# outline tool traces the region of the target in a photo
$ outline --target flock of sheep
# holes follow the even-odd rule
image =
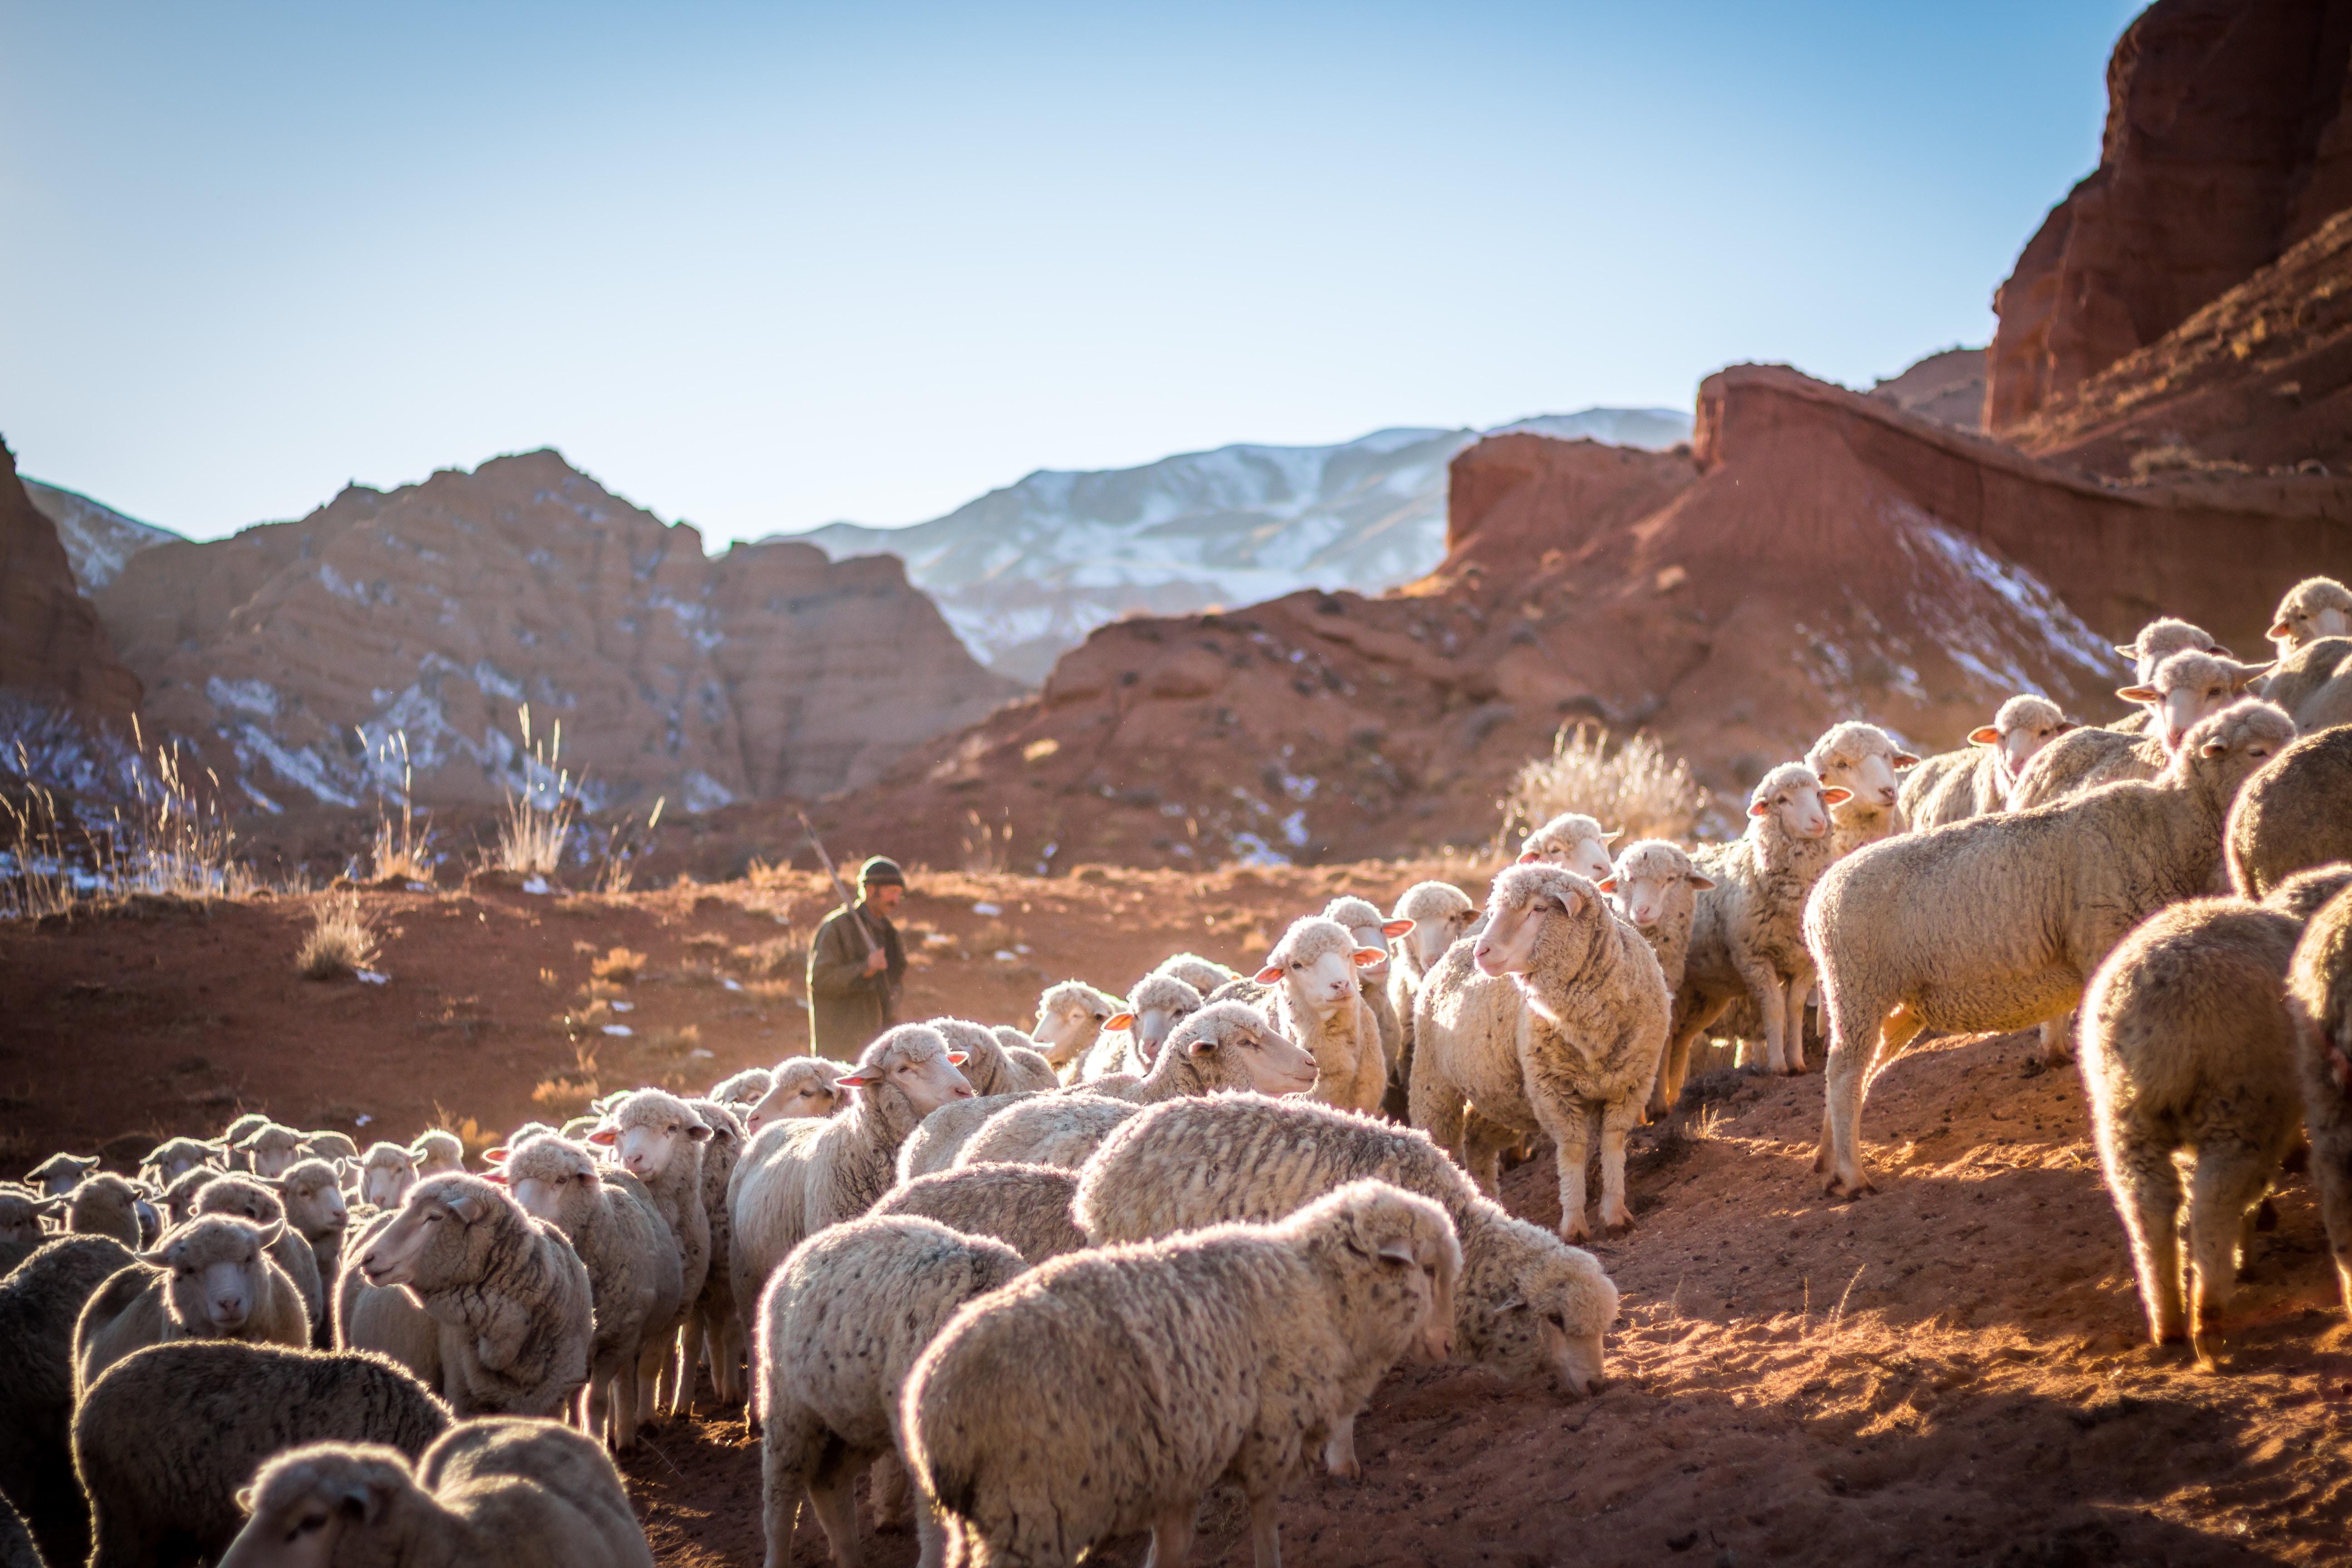
[[[692,1401],[700,1375],[761,1437],[769,1563],[784,1563],[803,1502],[844,1564],[860,1562],[854,1482],[870,1468],[877,1522],[913,1524],[927,1563],[1068,1563],[1108,1537],[1149,1531],[1157,1568],[1183,1561],[1204,1493],[1229,1481],[1246,1496],[1257,1563],[1272,1568],[1280,1492],[1310,1464],[1354,1474],[1353,1420],[1400,1360],[1468,1361],[1577,1396],[1601,1389],[1618,1292],[1589,1251],[1587,1172],[1597,1152],[1599,1225],[1625,1231],[1627,1134],[1676,1107],[1694,1041],[1732,1035],[1774,1073],[1803,1072],[1812,992],[1827,1039],[1820,1170],[1831,1193],[1866,1193],[1858,1121],[1869,1078],[1924,1032],[2042,1028],[2053,1061],[2078,1034],[2097,1145],[2131,1242],[2153,1337],[2210,1350],[2254,1210],[2307,1130],[2325,1220],[2352,1301],[2352,592],[2314,578],[2282,605],[2273,665],[2241,665],[2197,627],[2160,619],[2119,652],[2137,665],[2132,720],[2085,730],[2035,695],[2012,697],[1965,751],[1919,762],[1873,724],[1845,721],[1755,785],[1744,837],[1719,847],[1612,840],[1591,816],[1564,816],[1533,833],[1481,908],[1454,887],[1421,882],[1387,912],[1354,897],[1293,922],[1254,975],[1180,953],[1120,997],[1073,980],[1047,989],[1031,1031],[944,1018],[891,1028],[850,1065],[802,1058],[734,1075],[698,1100],[641,1088],[564,1126],[520,1127],[472,1173],[448,1133],[371,1148],[246,1117],[217,1139],[166,1142],[133,1180],[60,1154],[0,1195],[0,1563],[299,1564],[651,1562],[610,1454]],[[1559,1151],[1559,1231],[1516,1219],[1495,1200],[1500,1160],[1542,1136]],[[2189,1155],[2187,1266],[2178,1232]]]

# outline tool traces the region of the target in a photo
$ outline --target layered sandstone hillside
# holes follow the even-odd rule
[[[47,703],[60,699],[93,719],[128,720],[140,705],[140,681],[120,659],[96,610],[80,594],[56,525],[31,501],[17,473],[15,454],[0,442],[0,689],[16,693],[17,700]]]
[[[98,601],[128,663],[148,682],[147,727],[195,741],[226,780],[262,805],[359,803],[378,781],[370,755],[387,734],[405,733],[421,799],[461,803],[494,802],[524,776],[516,710],[530,703],[539,735],[562,723],[562,758],[596,805],[652,802],[702,811],[742,798],[819,795],[871,781],[911,744],[975,721],[1019,688],[979,668],[893,557],[834,563],[810,545],[769,542],[706,558],[699,534],[616,498],[550,451],[539,450],[384,492],[353,486],[300,521],[258,526],[226,541],[161,543],[133,555]]]

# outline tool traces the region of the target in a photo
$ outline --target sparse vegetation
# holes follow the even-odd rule
[[[0,797],[8,847],[0,853],[0,917],[35,918],[113,904],[134,896],[203,900],[249,896],[261,887],[250,868],[233,858],[236,836],[217,801],[219,780],[206,769],[209,789],[199,794],[175,747],[158,746],[150,757],[142,749],[131,773],[133,799],[129,807],[115,807],[102,825],[76,824],[72,809],[44,786],[31,785],[21,799]],[[29,776],[32,766],[19,743],[18,773]],[[134,715],[133,741],[144,747]]]
[[[428,851],[431,836],[429,813],[421,830],[413,807],[413,770],[404,730],[385,737],[371,747],[372,772],[378,780],[376,821],[369,854],[370,881],[393,879],[430,883],[434,877]],[[392,765],[396,749],[401,782],[396,822],[380,783]],[[365,731],[360,731],[360,739],[366,744]]]
[[[526,757],[524,786],[520,794],[509,790],[488,863],[494,868],[526,875],[548,875],[557,871],[579,804],[576,788],[561,764],[562,725],[559,720],[551,737],[533,742],[528,703],[518,710]]]
[[[348,975],[371,966],[375,956],[374,935],[361,910],[355,895],[342,894],[323,899],[315,910],[313,925],[306,934],[296,956],[296,971],[306,979],[321,981]]]
[[[592,962],[591,970],[595,979],[617,985],[625,984],[636,978],[643,971],[647,962],[646,954],[633,952],[623,946],[614,946],[606,954]]]
[[[634,879],[635,862],[652,848],[653,837],[667,802],[665,796],[657,798],[641,828],[634,825],[633,819],[625,816],[608,832],[596,884],[597,891],[610,895],[626,892]]]
[[[974,874],[999,873],[1010,868],[1013,827],[1006,810],[1003,820],[993,826],[988,823],[976,809],[967,809],[965,825],[961,837],[961,861],[964,871]]]
[[[1644,837],[1687,839],[1709,799],[1684,759],[1668,759],[1654,737],[1640,732],[1610,752],[1608,731],[1596,726],[1582,724],[1559,730],[1551,754],[1526,763],[1501,805],[1504,814],[1499,837],[1505,847],[1526,832],[1563,813],[1578,812],[1591,816],[1608,828],[1623,830],[1623,842]]]

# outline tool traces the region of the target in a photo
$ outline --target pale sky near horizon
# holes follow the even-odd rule
[[[1768,4],[1108,6],[473,4],[172,5],[0,0],[0,430],[26,472],[197,538],[308,511],[352,479],[384,489],[505,452],[551,445],[615,491],[720,543],[844,519],[889,525],[932,517],[1036,468],[1118,468],[1234,441],[1323,444],[1394,425],[1479,426],[1597,405],[1688,406],[1700,379],[1725,363],[1769,359],[1860,386],[1938,348],[1990,337],[1991,294],[2046,210],[2096,163],[2107,52],[2138,6],[2099,0],[2018,0],[1979,5]]]

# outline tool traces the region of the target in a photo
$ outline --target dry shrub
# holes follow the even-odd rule
[[[632,952],[625,947],[615,945],[604,956],[593,961],[590,968],[595,979],[615,984],[625,984],[635,979],[643,971],[647,962],[646,955]]]
[[[805,944],[798,935],[788,929],[785,934],[759,942],[734,946],[730,954],[736,966],[751,975],[764,977],[790,975],[802,966],[805,959]]]
[[[1009,868],[1012,857],[1011,843],[1013,833],[1007,807],[997,824],[989,824],[977,809],[967,808],[961,837],[961,868],[969,874],[1002,873]]]
[[[413,771],[404,730],[388,735],[371,748],[371,773],[380,781],[391,768],[396,749],[401,780],[398,818],[396,823],[379,782],[376,822],[370,851],[371,879],[380,881],[392,879],[429,883],[434,879],[428,851],[431,836],[429,814],[421,830],[413,809]]]
[[[314,910],[314,922],[298,951],[295,965],[299,975],[311,980],[325,980],[347,975],[372,965],[375,955],[374,934],[362,912],[355,896],[347,894],[327,898]]]
[[[521,795],[509,794],[488,862],[492,868],[521,874],[551,874],[557,870],[579,803],[577,790],[560,763],[562,725],[559,720],[551,741],[532,742],[528,704],[518,711],[526,754],[525,786]]]
[[[1622,842],[1647,837],[1687,839],[1708,802],[1706,792],[1696,782],[1685,759],[1668,759],[1654,736],[1639,732],[1611,752],[1607,730],[1585,723],[1559,730],[1551,754],[1524,763],[1504,802],[1501,837],[1506,846],[1559,815],[1574,812],[1591,816],[1606,829],[1623,831]]]

